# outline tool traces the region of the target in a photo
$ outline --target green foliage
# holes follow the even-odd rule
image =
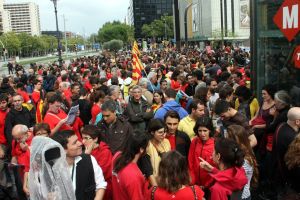
[[[161,19],[157,20],[154,20],[152,23],[148,24],[144,24],[142,27],[142,35],[145,37],[165,37],[166,34],[167,38],[172,38],[174,37],[173,26],[173,17],[171,16],[162,16]]]
[[[108,42],[105,42],[103,45],[103,49],[108,50],[115,52],[116,52],[122,48],[124,43],[123,42],[122,40],[112,40]]]
[[[98,38],[101,43],[107,42],[115,39],[116,40],[121,40],[125,43],[129,43],[133,41],[134,39],[134,31],[133,27],[130,26],[125,24],[118,21],[114,21],[112,22],[108,22],[103,25],[102,28],[99,29],[98,34]]]
[[[1,35],[0,39],[3,43],[8,52],[18,52],[21,48],[21,43],[19,39],[15,33],[13,32],[9,32],[7,33],[3,33],[5,34]]]

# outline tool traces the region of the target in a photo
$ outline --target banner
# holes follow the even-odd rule
[[[240,0],[240,28],[250,28],[250,11],[249,0]]]

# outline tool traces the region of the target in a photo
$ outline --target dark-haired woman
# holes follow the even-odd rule
[[[151,164],[153,169],[153,174],[155,177],[158,173],[158,169],[162,154],[167,152],[171,150],[171,146],[169,141],[166,137],[166,133],[164,124],[161,120],[157,119],[153,119],[149,122],[148,129],[148,133],[151,138],[149,144],[147,148],[147,153],[150,157]]]
[[[155,113],[165,102],[164,95],[162,91],[158,90],[159,91],[155,91],[153,94],[153,103],[151,107],[152,112],[153,110],[154,115]]]
[[[256,187],[258,183],[258,171],[256,159],[255,157],[248,138],[244,127],[237,125],[232,125],[227,128],[227,133],[226,137],[233,140],[237,142],[240,147],[245,154],[245,157],[243,167],[246,173],[247,178],[248,182],[244,187],[242,195],[242,199],[245,200],[251,200],[250,185],[253,187]]]
[[[140,133],[130,135],[127,144],[122,153],[117,152],[113,158],[113,173],[112,180],[113,196],[113,200],[144,200],[146,195],[144,190],[146,182],[144,177],[137,164],[137,163],[140,158],[145,152],[149,141],[147,136],[139,132]]]
[[[180,154],[179,152],[175,151],[170,151],[163,156],[159,166],[159,170],[157,179],[158,183],[158,187],[153,187],[149,196],[151,200],[155,199],[156,200],[175,200],[190,199],[194,199],[203,200],[204,193],[199,186],[190,186],[190,179],[187,165],[185,157]]]
[[[112,187],[111,183],[112,175],[112,154],[108,145],[102,141],[100,140],[99,135],[100,137],[100,132],[97,126],[91,125],[87,125],[83,128],[82,133],[82,142],[85,147],[85,154],[90,154],[95,157],[96,160],[103,172],[104,177],[107,183],[107,187],[105,191],[105,193],[104,200],[108,200],[112,198]]]
[[[192,179],[192,184],[196,184],[204,188],[204,189],[208,189],[212,182],[212,179],[207,172],[207,171],[200,168],[199,157],[201,157],[206,161],[211,164],[213,164],[212,156],[214,149],[214,138],[212,138],[213,132],[213,125],[211,119],[208,117],[200,117],[196,122],[194,129],[194,132],[197,137],[194,138],[191,143],[188,158],[189,164],[188,162],[190,174]]]
[[[239,194],[237,199],[241,199],[242,191],[243,187],[247,184],[247,179],[245,171],[242,167],[244,160],[244,152],[240,148],[238,144],[234,140],[223,138],[221,138],[215,141],[215,149],[213,155],[213,159],[218,168],[215,168],[203,159],[201,157],[200,167],[208,171],[210,175],[214,180],[214,184],[210,188],[210,200],[226,200],[234,193]]]

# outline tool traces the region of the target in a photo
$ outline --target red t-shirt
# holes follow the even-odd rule
[[[5,111],[0,110],[0,144],[7,145],[7,142],[4,131],[5,125],[5,121],[7,114],[9,111],[9,109],[8,109]]]
[[[92,86],[89,81],[86,81],[84,85],[84,87],[89,93],[91,91],[92,87]]]
[[[50,127],[51,130],[55,128],[55,127],[59,122],[61,120],[66,118],[67,116],[67,115],[63,110],[59,109],[59,112],[56,114],[49,111],[46,114],[44,118],[44,123],[48,123]],[[63,130],[72,130],[72,127],[70,125],[64,124],[60,127],[59,131]]]
[[[171,150],[175,150],[176,148],[176,139],[175,135],[171,134],[173,135],[167,135],[166,138],[168,139],[171,146]]]
[[[97,116],[101,111],[101,109],[99,105],[98,104],[94,104],[91,110],[92,119],[91,120],[92,124],[94,124]]]
[[[182,189],[181,189],[174,193],[169,193],[165,190],[161,188],[157,188],[154,194],[154,199],[157,200],[175,200],[192,199],[196,199],[195,196],[195,195],[191,187],[189,186],[186,187]],[[203,196],[204,198],[204,193],[201,189],[200,187],[195,185],[194,187],[196,195],[197,195],[197,199],[202,200]],[[151,199],[151,191],[149,196],[150,196],[149,200]]]
[[[112,179],[113,196],[113,200],[141,200],[145,199],[145,187],[146,181],[144,177],[137,164],[132,162],[129,163],[129,164],[122,169],[116,174],[113,174]]]

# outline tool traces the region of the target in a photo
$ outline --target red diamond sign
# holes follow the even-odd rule
[[[279,27],[281,31],[284,35],[289,41],[292,41],[300,29],[300,23],[299,25],[300,19],[299,10],[300,0],[285,0],[278,11],[277,12],[273,19],[274,23]]]

